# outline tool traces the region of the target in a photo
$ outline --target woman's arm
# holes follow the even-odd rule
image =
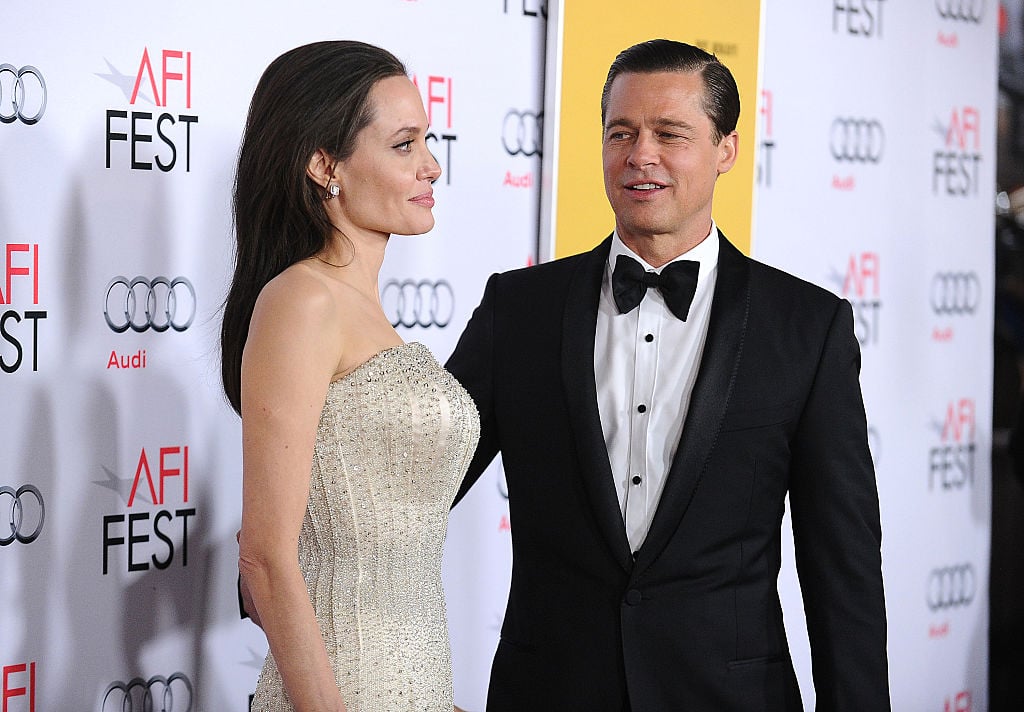
[[[340,346],[339,328],[329,294],[321,285],[298,272],[288,270],[265,287],[256,304],[242,361],[241,398],[243,454],[243,494],[242,525],[239,543],[239,569],[269,643],[289,697],[297,712],[345,710],[298,562],[298,538],[307,505],[313,449],[326,392],[339,360]]]

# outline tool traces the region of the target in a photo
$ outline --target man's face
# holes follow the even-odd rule
[[[729,170],[736,160],[737,136],[735,131],[714,144],[712,123],[702,108],[703,82],[698,72],[621,73],[612,83],[607,105],[602,154],[606,193],[615,215],[619,235],[627,244],[639,238],[663,235],[695,244],[705,237],[710,227],[713,190],[718,175]]]

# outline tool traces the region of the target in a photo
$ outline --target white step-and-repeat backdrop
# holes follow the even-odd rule
[[[994,254],[995,132],[998,3],[981,0],[833,0],[802,4],[799,12],[778,2],[766,2],[762,40],[763,70],[759,97],[746,105],[759,113],[757,141],[746,144],[759,155],[752,251],[755,256],[828,288],[853,302],[862,356],[862,380],[881,503],[884,575],[889,625],[889,655],[893,710],[967,712],[987,709]],[[782,582],[787,622],[807,705],[813,698],[798,586],[791,565]]]
[[[145,691],[171,702],[166,711],[245,710],[267,647],[260,630],[238,617],[235,582],[240,493],[239,425],[220,393],[217,336],[231,262],[230,190],[236,152],[251,90],[266,64],[287,48],[323,38],[355,38],[386,46],[406,62],[422,94],[443,176],[435,188],[437,227],[429,236],[392,239],[382,278],[382,299],[404,339],[425,342],[442,361],[452,349],[490,274],[536,260],[541,180],[545,31],[550,2],[540,0],[325,2],[144,4],[113,0],[105,3],[10,3],[0,35],[0,401],[0,687],[3,712],[67,709],[122,712]],[[882,500],[894,709],[963,711],[986,708],[987,617],[996,2],[823,0],[798,11],[784,2],[764,6],[762,90],[743,109],[759,113],[758,136],[740,144],[759,153],[753,253],[848,297],[856,306],[864,359],[864,383]],[[510,565],[508,519],[498,464],[452,514],[445,569],[458,705],[480,711],[504,606]],[[799,599],[794,580],[783,582],[805,693],[810,673],[799,651]]]
[[[0,281],[0,637],[0,696],[3,712],[71,710],[137,710],[146,689],[159,701],[171,690],[170,712],[246,709],[267,646],[260,630],[239,618],[235,586],[240,496],[239,420],[225,404],[219,387],[218,316],[232,266],[230,193],[237,148],[251,92],[266,65],[284,50],[314,40],[349,37],[382,45],[405,61],[419,88],[431,123],[430,145],[444,172],[436,188],[436,228],[427,236],[393,238],[382,276],[382,299],[403,339],[425,342],[443,362],[477,303],[488,275],[536,259],[545,18],[529,1],[447,2],[405,0],[263,3],[189,2],[7,3],[0,38]],[[497,466],[453,519],[447,562],[460,704],[480,709],[508,578],[508,531]],[[467,584],[496,591],[493,603],[474,593]]]

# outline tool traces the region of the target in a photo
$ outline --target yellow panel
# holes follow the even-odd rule
[[[559,121],[559,147],[555,239],[556,258],[589,250],[613,230],[614,218],[604,193],[601,157],[600,95],[608,69],[619,50],[652,38],[666,38],[697,45],[713,53],[732,71],[740,91],[741,113],[737,128],[740,138],[739,159],[730,172],[720,177],[715,192],[714,217],[721,230],[742,250],[749,253],[752,207],[760,0],[733,0],[727,3],[711,3],[704,0],[648,0],[635,4],[618,0],[565,0],[563,7],[564,27],[561,103]]]

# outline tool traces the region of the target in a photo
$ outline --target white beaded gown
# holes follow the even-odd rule
[[[423,345],[413,342],[385,349],[330,386],[320,420],[313,458],[309,499],[299,539],[298,558],[347,712],[451,711],[453,702],[450,655],[441,576],[441,559],[450,505],[475,449],[479,433],[478,414],[470,397]],[[292,712],[273,656],[268,653],[251,708],[257,712]]]

